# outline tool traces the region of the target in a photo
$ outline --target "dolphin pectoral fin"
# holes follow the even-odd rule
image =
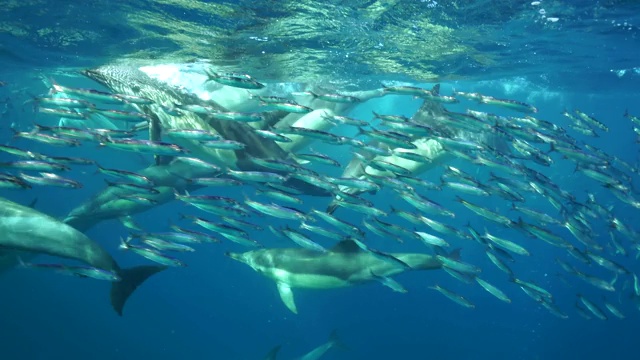
[[[293,293],[289,285],[282,283],[277,283],[277,287],[281,298],[286,307],[295,314],[298,314]]]
[[[125,269],[121,269],[118,273],[121,279],[120,281],[112,283],[111,294],[110,293],[112,308],[122,317],[124,305],[132,293],[147,279],[158,272],[166,269],[166,266],[139,266],[133,268]]]

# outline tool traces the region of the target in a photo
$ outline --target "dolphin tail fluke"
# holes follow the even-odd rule
[[[277,286],[281,299],[287,308],[295,314],[298,313],[293,293],[289,285],[282,283],[278,283]]]
[[[126,302],[133,292],[146,280],[153,275],[167,268],[166,266],[140,266],[122,270],[120,270],[119,274],[121,281],[112,283],[111,294],[111,302],[112,306],[118,315],[122,316],[124,307]]]

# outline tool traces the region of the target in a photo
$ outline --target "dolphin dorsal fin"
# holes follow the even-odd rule
[[[341,241],[334,246],[330,249],[331,252],[346,253],[358,252],[362,250],[360,248],[353,240],[349,239],[346,239]]]

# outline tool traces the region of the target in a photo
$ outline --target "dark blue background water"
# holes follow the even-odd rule
[[[274,283],[222,254],[226,252],[247,250],[227,241],[200,246],[197,252],[179,256],[190,266],[163,272],[142,285],[128,301],[123,318],[115,315],[108,300],[109,285],[100,281],[67,277],[47,272],[16,269],[0,275],[0,360],[27,359],[261,359],[274,345],[283,344],[280,359],[294,359],[325,342],[335,328],[348,350],[331,350],[326,359],[631,359],[636,358],[640,311],[630,297],[629,276],[621,276],[616,285],[618,292],[605,295],[625,313],[627,319],[585,320],[574,309],[579,293],[602,305],[603,292],[561,270],[554,258],[568,259],[565,252],[487,223],[456,202],[452,191],[424,193],[457,213],[450,224],[463,228],[469,221],[474,227],[523,244],[532,253],[510,265],[519,278],[537,283],[552,292],[559,308],[570,316],[566,321],[555,317],[528,297],[489,262],[479,244],[447,238],[454,247],[462,247],[462,260],[482,267],[482,277],[506,292],[513,302],[505,305],[478,286],[463,284],[441,271],[406,273],[395,278],[410,292],[402,295],[376,283],[351,288],[321,291],[294,290],[300,315],[292,315],[281,302]],[[503,13],[504,19],[481,17],[482,9],[502,2],[471,4],[477,17],[443,18],[454,28],[481,28],[481,44],[471,44],[476,51],[497,56],[485,66],[464,55],[433,60],[441,72],[454,78],[458,75],[487,81],[442,84],[444,95],[454,89],[525,101],[539,107],[538,117],[566,127],[569,121],[559,113],[578,108],[607,124],[612,130],[598,138],[575,137],[635,165],[640,154],[629,121],[621,116],[626,110],[640,117],[638,27],[636,2],[544,1],[545,9],[563,18],[556,27],[542,23],[536,9],[524,3],[522,12]],[[10,98],[12,107],[0,106],[0,142],[52,155],[94,158],[103,166],[134,170],[148,166],[150,159],[87,144],[81,148],[63,149],[11,138],[10,124],[15,123],[21,131],[30,129],[33,122],[54,126],[58,119],[36,114],[21,102],[46,90],[34,74],[52,75],[55,66],[90,67],[141,49],[176,49],[170,38],[147,40],[129,27],[121,27],[131,9],[105,9],[100,2],[87,2],[84,8],[58,2],[53,6],[40,5],[13,13],[7,5],[0,14],[4,22],[25,24],[24,37],[8,33],[0,34],[0,80],[8,83],[0,89],[0,99]],[[102,175],[95,175],[95,167],[75,167],[68,176],[85,184],[80,191],[37,187],[28,191],[0,190],[0,195],[25,205],[38,198],[36,209],[60,218],[105,186]],[[640,231],[638,210],[623,204],[595,182],[573,172],[576,165],[555,155],[553,167],[541,170],[562,188],[585,200],[585,190],[593,191],[601,205],[615,205],[612,212],[632,228]],[[123,267],[149,263],[134,254],[117,250],[120,239],[129,233],[118,221],[105,221],[89,231],[87,235],[103,244]],[[386,23],[408,19],[390,18],[368,27],[346,30],[367,38],[364,49],[339,49],[329,62],[350,69],[350,63],[342,60],[343,52],[363,61],[380,39],[391,50],[391,35],[380,30]],[[179,223],[179,214],[203,214],[175,201],[134,217],[148,231],[168,231],[169,221]],[[421,104],[407,97],[390,96],[358,106],[349,116],[370,120],[372,111],[410,116]],[[226,40],[230,47],[238,42],[248,55],[237,60],[243,65],[265,49],[284,47],[247,40],[254,28],[237,19],[217,20],[219,28],[235,28],[241,35]],[[65,26],[94,31],[98,38],[56,48],[55,36],[37,37],[39,27],[63,30]],[[371,245],[386,251],[429,251],[421,244],[409,241],[403,245],[367,234]],[[463,308],[427,287],[437,284],[456,291],[475,303],[475,310]],[[410,207],[386,189],[370,199],[381,209]],[[484,201],[463,195],[469,200],[514,217],[506,201],[494,199]],[[516,114],[462,100],[460,105],[446,107],[457,112],[469,108],[506,115]],[[451,163],[485,181],[490,171],[458,160]],[[293,246],[267,232],[253,234],[264,245],[276,247]],[[633,249],[628,257],[609,256],[639,275],[640,269]],[[346,164],[351,154],[330,146],[313,145]],[[58,81],[69,86],[98,87],[89,81],[53,75]],[[329,199],[304,197],[305,208],[324,209]],[[557,214],[545,200],[527,199],[527,206]],[[600,243],[607,242],[607,223],[603,219],[594,225]],[[610,273],[592,265],[588,273],[610,280]],[[340,209],[337,214],[357,224],[361,220],[348,210]],[[187,12],[163,10],[169,21],[183,16]],[[435,169],[422,176],[437,182],[443,170]],[[573,241],[566,229],[551,227],[557,233]],[[238,200],[250,189],[233,189]],[[387,75],[371,74],[371,85]],[[46,263],[59,261],[41,256],[34,261]],[[334,169],[317,167],[318,171],[339,175]],[[354,129],[338,129],[344,135],[355,135]],[[0,152],[0,162],[15,160]],[[254,219],[265,227],[270,218]],[[393,216],[393,221],[404,226],[410,225]],[[406,61],[407,72],[417,62]],[[131,6],[152,6],[141,1]],[[329,247],[325,238],[316,240]],[[199,192],[215,194],[216,189]]]
[[[599,303],[603,293],[568,275],[569,287],[555,275],[562,270],[553,260],[566,254],[544,243],[538,244],[514,231],[500,230],[453,202],[453,192],[429,193],[429,197],[456,211],[456,219],[449,223],[463,227],[469,220],[478,231],[487,226],[490,232],[521,241],[533,253],[529,258],[517,257],[513,269],[522,280],[533,281],[550,290],[561,309],[570,315],[568,320],[558,319],[532,301],[487,260],[478,244],[450,239],[454,246],[463,248],[463,260],[483,267],[482,277],[504,290],[514,303],[502,303],[476,285],[464,285],[441,271],[407,273],[396,277],[410,292],[400,295],[378,284],[326,291],[295,290],[300,315],[293,315],[282,305],[273,282],[258,275],[249,268],[222,255],[227,251],[245,250],[229,242],[201,246],[196,253],[181,256],[190,265],[184,269],[170,269],[146,282],[131,298],[121,319],[109,308],[107,283],[57,275],[52,273],[18,269],[2,275],[2,295],[0,299],[2,359],[174,359],[178,358],[259,359],[276,344],[283,344],[281,359],[297,357],[325,342],[331,330],[336,329],[349,350],[332,350],[327,359],[391,359],[491,358],[495,359],[634,358],[640,313],[628,297],[630,289],[606,297],[628,315],[624,321],[612,317],[607,321],[581,319],[573,307],[579,292]],[[566,126],[561,110],[578,108],[605,122],[612,130],[598,139],[580,138],[634,164],[639,152],[624,112],[640,113],[637,94],[546,93],[532,91],[527,84],[506,94],[501,84],[519,82],[507,79],[483,84],[444,84],[443,93],[449,93],[452,85],[462,91],[474,90],[490,95],[530,101],[540,109],[539,117]],[[104,186],[102,176],[93,174],[95,169],[78,167],[70,176],[86,185],[81,191],[39,187],[28,191],[2,191],[2,196],[24,204],[38,197],[37,209],[59,218]],[[573,174],[573,164],[558,157],[553,167],[545,172],[560,186],[582,199],[586,188],[595,192],[603,204],[616,204],[615,214],[636,229],[638,211],[622,205],[593,181]],[[59,149],[15,139],[10,144],[53,155],[83,156],[96,159],[102,166],[136,169],[146,166],[142,159],[133,159],[128,154],[87,144],[81,149]],[[104,221],[87,234],[110,250],[123,266],[146,263],[135,254],[116,251],[120,238],[127,235],[125,228],[116,221]],[[177,223],[179,213],[198,213],[175,201],[134,217],[148,231],[167,231],[169,220]],[[371,109],[411,116],[420,103],[407,98],[389,97],[357,107],[350,115],[369,120]],[[34,119],[43,124],[56,120],[17,107],[3,120],[2,142],[10,140],[7,124],[12,121],[20,122],[24,130]],[[437,283],[463,294],[477,305],[475,310],[463,308],[427,287]],[[368,234],[375,246],[388,251],[427,251],[420,243],[400,244]],[[372,198],[381,210],[391,206],[410,209],[386,190]],[[487,171],[456,160],[454,164],[486,181]],[[266,232],[256,239],[269,246],[291,246]],[[305,197],[305,208],[325,208],[328,199]],[[615,258],[637,274],[640,270],[632,252],[629,258]],[[507,213],[508,203],[499,199],[488,203],[475,202]],[[552,208],[541,200],[529,200],[527,205],[552,212]],[[434,170],[423,177],[436,182],[442,170]],[[466,101],[451,110],[467,107],[490,111]],[[607,235],[604,222],[598,226],[603,243]],[[589,271],[604,277],[610,274],[592,266]],[[86,82],[68,79],[66,85],[92,85]],[[337,214],[354,219],[353,214],[341,208]],[[333,155],[344,163],[349,158],[334,151]],[[42,85],[31,83],[35,91],[43,91]],[[269,218],[261,218],[262,226],[269,225]],[[570,234],[562,229],[554,229],[569,238]],[[241,200],[242,189],[234,193]],[[40,262],[54,261],[43,257]]]

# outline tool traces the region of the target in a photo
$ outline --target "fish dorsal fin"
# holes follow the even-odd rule
[[[284,283],[278,282],[277,286],[281,299],[287,308],[295,314],[298,314],[293,293],[289,285]]]
[[[357,252],[361,251],[360,247],[352,240],[348,239],[341,241],[334,246],[332,247],[330,251],[340,253],[350,253]]]

